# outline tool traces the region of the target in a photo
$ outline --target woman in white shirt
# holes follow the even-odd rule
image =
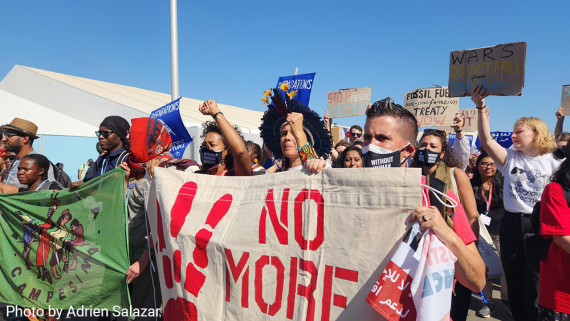
[[[551,153],[557,148],[553,136],[549,133],[547,125],[540,119],[532,117],[525,117],[518,119],[515,123],[512,136],[514,149],[505,149],[491,138],[488,117],[484,117],[486,107],[485,103],[486,91],[478,86],[472,93],[472,99],[479,113],[478,122],[478,134],[482,145],[504,176],[504,203],[505,211],[501,220],[500,235],[500,242],[502,262],[507,283],[510,309],[515,321],[524,320],[536,320],[538,316],[538,281],[539,277],[537,264],[529,264],[525,254],[524,235],[530,232],[530,215],[536,202],[540,201],[543,189],[550,182],[550,177],[560,164]]]

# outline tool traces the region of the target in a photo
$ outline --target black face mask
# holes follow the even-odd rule
[[[419,161],[422,165],[423,166],[432,166],[438,163],[439,163],[441,157],[441,153],[437,153],[432,151],[427,148],[418,151],[419,153]]]
[[[200,148],[200,157],[203,170],[207,170],[211,168],[216,165],[220,164],[222,161],[222,157],[223,151],[214,151],[205,147],[201,147],[203,148]]]
[[[380,168],[389,167],[400,167],[401,163],[400,158],[401,150],[392,151],[388,149],[379,146],[373,145],[368,145],[362,148],[363,160],[363,166],[366,167]],[[405,149],[409,144],[404,147]]]
[[[555,158],[560,160],[565,158],[566,157],[566,153],[567,145],[563,145],[562,147],[556,150],[553,154],[553,155]]]

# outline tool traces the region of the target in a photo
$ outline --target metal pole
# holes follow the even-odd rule
[[[172,87],[171,94],[171,100],[173,101],[180,98],[179,91],[179,84],[178,61],[178,46],[177,23],[177,0],[171,0],[170,3],[171,25],[171,83]]]

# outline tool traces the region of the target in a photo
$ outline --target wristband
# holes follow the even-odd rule
[[[458,130],[455,130],[455,133],[461,133],[462,131],[462,129]]]
[[[218,112],[212,115],[212,116],[215,121],[217,117],[217,115],[221,114],[222,115],[224,114],[222,112]]]
[[[299,156],[303,164],[304,164],[305,161],[309,159],[313,159],[317,158],[316,153],[312,147],[310,146],[309,141],[302,146],[297,148],[298,152],[299,152]]]
[[[153,255],[155,253],[154,249],[147,247],[145,247],[145,250],[151,252]]]
[[[481,110],[486,108],[487,106],[486,105],[482,107],[477,107],[477,106],[474,108]]]
[[[279,165],[279,161],[274,164],[277,168],[278,170],[282,170],[282,169]]]

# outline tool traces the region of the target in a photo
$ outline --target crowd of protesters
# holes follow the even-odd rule
[[[478,135],[482,145],[480,153],[472,155],[469,141],[462,132],[463,120],[456,114],[454,129],[456,136],[455,144],[449,145],[446,132],[438,130],[425,130],[418,141],[418,126],[415,118],[408,110],[386,98],[368,106],[364,128],[357,125],[350,127],[346,138],[333,145],[331,133],[331,119],[327,112],[323,118],[309,108],[275,90],[265,92],[265,101],[270,104],[262,119],[261,131],[262,145],[244,139],[239,129],[226,118],[214,100],[208,100],[199,106],[199,112],[214,119],[204,123],[199,163],[189,159],[173,159],[168,152],[170,137],[161,122],[135,118],[131,123],[119,116],[109,116],[102,121],[96,134],[98,157],[83,164],[79,170],[79,181],[67,184],[56,166],[32,148],[38,129],[33,122],[18,118],[2,127],[2,145],[0,149],[0,193],[11,193],[49,189],[53,190],[74,189],[118,167],[126,169],[130,265],[126,274],[127,282],[131,283],[131,299],[133,307],[154,307],[161,304],[157,272],[149,267],[156,265],[152,237],[146,221],[144,202],[156,166],[208,175],[225,176],[248,176],[303,169],[309,174],[332,168],[395,167],[416,167],[422,171],[422,184],[432,186],[441,185],[448,198],[460,204],[452,213],[429,197],[424,197],[422,206],[415,209],[408,219],[410,223],[419,222],[423,230],[430,229],[456,255],[454,295],[452,299],[451,319],[465,321],[473,292],[487,298],[486,303],[476,308],[478,317],[488,317],[495,313],[495,303],[492,299],[492,280],[487,280],[485,263],[476,248],[482,228],[486,230],[501,258],[503,274],[500,278],[501,292],[500,302],[507,307],[515,320],[566,320],[570,314],[570,282],[565,274],[570,262],[570,161],[566,145],[570,139],[570,134],[562,131],[564,117],[561,109],[556,112],[557,121],[555,135],[550,134],[545,123],[538,118],[522,117],[515,122],[512,137],[513,149],[504,149],[491,137],[488,117],[478,117]],[[473,91],[472,100],[482,116],[487,110],[485,90],[478,88]],[[549,241],[544,255],[538,259],[533,251],[532,234]],[[159,132],[150,143],[144,134],[152,124]],[[425,196],[433,192],[423,187]],[[533,222],[533,210],[538,215]]]

